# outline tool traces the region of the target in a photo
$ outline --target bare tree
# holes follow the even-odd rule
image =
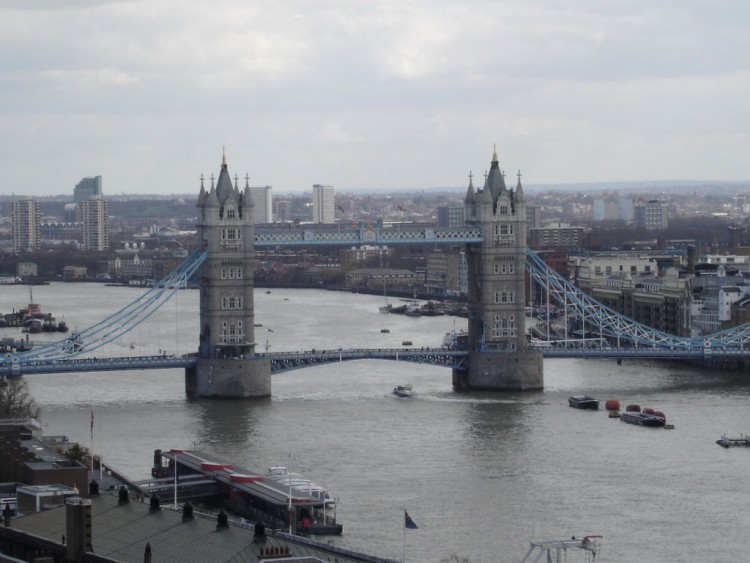
[[[21,419],[34,418],[38,417],[39,412],[39,408],[29,392],[26,382],[21,377],[7,378],[4,377],[0,379],[0,417],[5,419],[14,418]]]

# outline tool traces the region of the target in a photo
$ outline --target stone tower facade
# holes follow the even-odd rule
[[[483,239],[482,244],[467,244],[469,319],[469,362],[467,371],[453,370],[453,385],[458,389],[526,390],[543,388],[543,365],[541,352],[528,351],[526,346],[525,307],[526,215],[526,204],[519,173],[516,189],[508,189],[495,152],[483,187],[475,191],[471,178],[464,203],[466,224],[480,226]]]
[[[270,361],[266,358],[255,356],[253,279],[254,241],[253,203],[247,178],[244,190],[239,190],[236,177],[233,185],[224,156],[219,177],[215,184],[212,175],[210,189],[206,192],[202,180],[197,206],[199,214],[198,234],[199,242],[209,254],[200,271],[200,335],[197,364],[195,368],[186,368],[186,394],[192,397],[240,398],[271,396],[271,376]]]

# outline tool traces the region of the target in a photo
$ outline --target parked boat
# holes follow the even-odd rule
[[[409,398],[413,396],[413,388],[411,384],[404,385],[398,385],[394,387],[393,392],[396,396],[404,398]]]
[[[587,395],[574,395],[568,398],[569,406],[580,409],[586,409],[597,410],[599,407],[599,401],[596,399]]]
[[[314,499],[323,502],[327,508],[335,508],[335,501],[330,495],[328,491],[323,487],[314,483],[305,477],[297,473],[290,472],[287,467],[281,466],[273,466],[264,474],[264,478],[273,480],[300,492],[306,493]]]
[[[725,435],[722,435],[720,439],[716,441],[717,444],[725,448],[735,447],[740,446],[750,446],[750,437],[745,436],[744,434],[740,434],[740,438],[729,438]]]
[[[574,536],[569,539],[563,540],[554,540],[532,541],[528,551],[520,563],[525,563],[528,561],[539,561],[543,556],[546,561],[562,561],[564,556],[567,561],[567,552],[570,550],[581,550],[590,552],[593,561],[597,561],[597,555],[601,548],[602,536],[598,535],[590,535],[582,538],[578,538]],[[536,556],[531,560],[531,556],[536,553]]]
[[[649,427],[664,427],[666,422],[666,418],[644,412],[630,411],[626,411],[620,415],[620,420],[631,424]]]

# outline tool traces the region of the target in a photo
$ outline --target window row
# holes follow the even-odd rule
[[[230,228],[221,228],[221,240],[239,240],[242,238],[241,233],[241,229],[237,228],[233,228],[229,227]]]
[[[223,297],[221,300],[221,308],[224,310],[243,309],[243,297]]]
[[[515,292],[511,291],[502,291],[500,292],[495,292],[494,297],[494,303],[515,303]]]
[[[223,266],[220,270],[220,275],[221,279],[243,279],[243,274],[242,267],[229,267],[225,268]]]
[[[515,264],[511,262],[512,263],[494,263],[494,274],[511,274],[515,272]]]

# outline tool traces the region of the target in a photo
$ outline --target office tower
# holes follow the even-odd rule
[[[80,206],[82,245],[83,251],[105,251],[109,249],[109,223],[108,202],[100,198],[94,198],[80,202]]]
[[[272,186],[266,186],[264,187],[250,187],[250,192],[254,207],[254,211],[253,220],[254,224],[267,224],[273,222],[272,191]]]
[[[79,204],[84,201],[94,197],[98,197],[101,198],[102,194],[102,177],[100,176],[84,178],[75,186],[74,193],[74,202]]]
[[[335,222],[335,199],[333,186],[328,186],[316,184],[313,187],[313,212],[312,223],[318,223],[331,224]]]
[[[26,252],[35,250],[39,248],[41,237],[40,231],[41,215],[39,202],[29,197],[12,202],[13,245],[14,252]]]

